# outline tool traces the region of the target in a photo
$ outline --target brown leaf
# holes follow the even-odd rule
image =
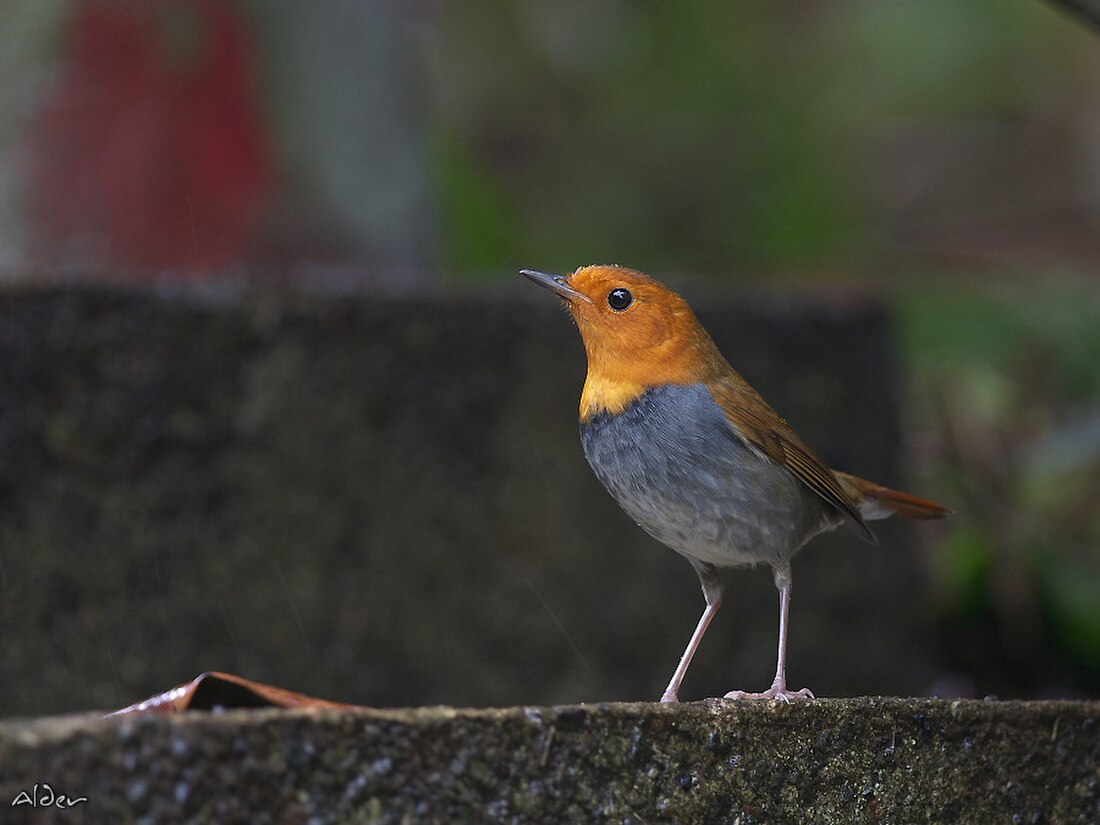
[[[191,710],[209,711],[216,709],[279,707],[284,708],[347,708],[356,706],[319,699],[221,672],[206,672],[187,683],[128,707],[116,711],[109,715],[153,713],[180,713]]]

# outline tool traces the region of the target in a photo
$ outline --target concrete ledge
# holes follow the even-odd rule
[[[63,717],[0,723],[0,797],[6,822],[219,822],[384,823],[453,821],[833,823],[882,822],[1095,823],[1100,815],[1100,702],[993,702],[887,699],[820,700],[791,706],[706,702],[670,707],[646,703],[470,710],[251,711],[123,718]],[[9,805],[35,783],[49,782],[55,792],[89,799],[68,812]]]

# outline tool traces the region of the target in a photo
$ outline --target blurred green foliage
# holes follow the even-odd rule
[[[986,689],[1018,695],[1069,694],[1100,689],[1100,443],[1100,292],[1090,284],[1048,280],[1038,288],[1033,284],[994,287],[959,286],[932,279],[899,295],[901,327],[913,381],[908,406],[919,430],[927,436],[923,461],[956,510],[952,525],[932,558],[932,577],[939,590],[945,644],[961,668],[980,675]]]
[[[950,175],[958,151],[981,157],[986,138],[974,131],[1031,118],[1063,96],[1067,77],[1085,60],[1095,67],[1088,33],[1050,7],[1035,0],[894,2],[765,3],[555,2],[548,0],[443,4],[437,33],[428,48],[429,129],[443,218],[446,271],[481,272],[514,268],[517,257],[527,265],[566,269],[582,263],[617,261],[657,270],[673,268],[719,273],[860,262],[895,245],[901,223],[965,208],[960,191],[914,203],[913,174]],[[1000,189],[1000,168],[971,169],[969,173]]]

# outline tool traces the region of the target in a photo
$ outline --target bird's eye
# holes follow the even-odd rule
[[[630,291],[624,288],[615,288],[608,294],[607,299],[609,306],[614,310],[619,312],[623,311],[629,307],[633,301],[633,297]]]

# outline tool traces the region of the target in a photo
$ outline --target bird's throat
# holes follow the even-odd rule
[[[611,356],[597,348],[586,345],[588,357],[588,370],[580,401],[580,419],[583,423],[598,414],[619,414],[648,390],[658,386],[703,383],[721,367],[729,369],[706,334],[667,340],[660,345],[631,351],[628,357],[622,357],[616,350]],[[712,357],[699,357],[701,352]]]
[[[589,372],[582,391],[579,413],[581,422],[585,422],[595,416],[603,413],[615,415],[620,413],[643,394],[647,388],[639,383],[610,380],[596,376]]]

